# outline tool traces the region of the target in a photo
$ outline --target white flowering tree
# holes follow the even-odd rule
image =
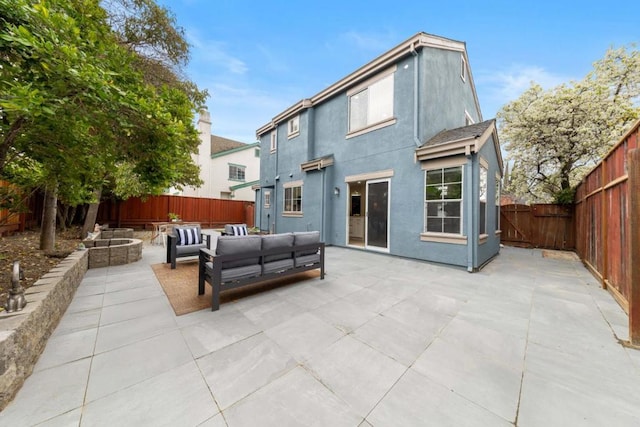
[[[573,189],[582,178],[624,133],[639,116],[638,101],[640,97],[640,54],[633,45],[628,48],[609,49],[604,58],[596,62],[592,71],[581,81],[573,81],[545,91],[535,83],[517,99],[503,106],[497,115],[501,140],[513,165],[507,190],[532,202],[550,202],[569,203],[573,201]]]

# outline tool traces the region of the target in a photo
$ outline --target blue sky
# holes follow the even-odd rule
[[[535,2],[503,1],[359,1],[321,1],[159,0],[175,14],[179,25],[184,28],[192,49],[191,61],[187,68],[188,77],[211,94],[207,104],[212,117],[212,134],[249,143],[255,141],[255,131],[279,113],[303,98],[308,98],[417,33],[424,32],[466,42],[469,59],[484,119],[492,118],[502,105],[516,98],[534,81],[547,89],[566,81],[582,79],[590,70],[593,62],[603,57],[608,47],[617,47],[639,41],[637,1],[540,1]]]

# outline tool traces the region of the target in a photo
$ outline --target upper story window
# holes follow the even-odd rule
[[[255,148],[255,149],[254,153],[255,157],[260,157],[260,148]]]
[[[229,180],[240,181],[245,181],[245,169],[246,167],[241,165],[229,164]]]
[[[288,121],[287,128],[287,136],[288,138],[292,138],[298,136],[300,132],[299,127],[299,116],[296,116]]]
[[[437,233],[462,234],[462,211],[463,189],[463,166],[450,167],[426,170],[425,175],[425,218],[424,231]]]
[[[467,126],[475,123],[474,119],[473,119],[469,113],[465,110],[465,125]]]
[[[302,215],[302,181],[297,181],[284,184],[284,203],[283,214],[286,215]]]
[[[394,68],[371,80],[351,90],[347,93],[349,110],[349,118],[348,129],[349,133],[355,132],[384,123],[394,118],[394,76],[395,68]]]
[[[272,153],[276,151],[277,149],[277,130],[273,130],[270,135],[270,152]]]
[[[462,79],[462,80],[466,82],[467,74],[467,64],[464,55],[461,55],[461,60],[460,75]]]

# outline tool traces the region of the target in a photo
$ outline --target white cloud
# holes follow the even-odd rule
[[[359,49],[368,50],[366,51],[382,52],[387,50],[393,45],[397,44],[397,36],[389,31],[383,32],[368,33],[351,30],[341,35],[340,38]]]
[[[525,65],[513,65],[507,68],[498,71],[488,70],[482,70],[476,74],[475,79],[479,98],[482,104],[483,113],[486,117],[493,117],[498,109],[503,105],[518,98],[524,92],[534,83],[538,84],[544,89],[551,89],[563,83],[567,83],[575,79],[569,76],[553,73],[539,66]]]
[[[482,83],[487,83],[495,89],[497,95],[507,100],[511,100],[517,98],[535,82],[545,89],[550,89],[562,83],[571,80],[566,76],[559,75],[550,72],[541,67],[535,66],[526,66],[514,65],[507,70],[498,72],[490,75],[486,74],[481,76],[479,79]]]
[[[189,42],[192,46],[191,53],[193,62],[201,62],[215,68],[221,69],[232,74],[244,74],[248,71],[248,67],[244,61],[229,52],[229,47],[226,43],[214,40],[208,40],[200,37],[197,30],[187,30],[186,35]]]

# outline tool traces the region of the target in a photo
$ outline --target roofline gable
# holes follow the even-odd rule
[[[420,32],[368,63],[353,72],[310,98],[303,99],[276,116],[268,123],[257,129],[256,134],[257,138],[276,128],[278,124],[287,120],[307,109],[317,105],[338,94],[343,92],[348,88],[395,64],[398,60],[415,52],[424,47],[457,51],[464,55],[467,65],[467,71],[480,121],[482,121],[482,116],[478,98],[466,51],[466,43],[438,36]]]

